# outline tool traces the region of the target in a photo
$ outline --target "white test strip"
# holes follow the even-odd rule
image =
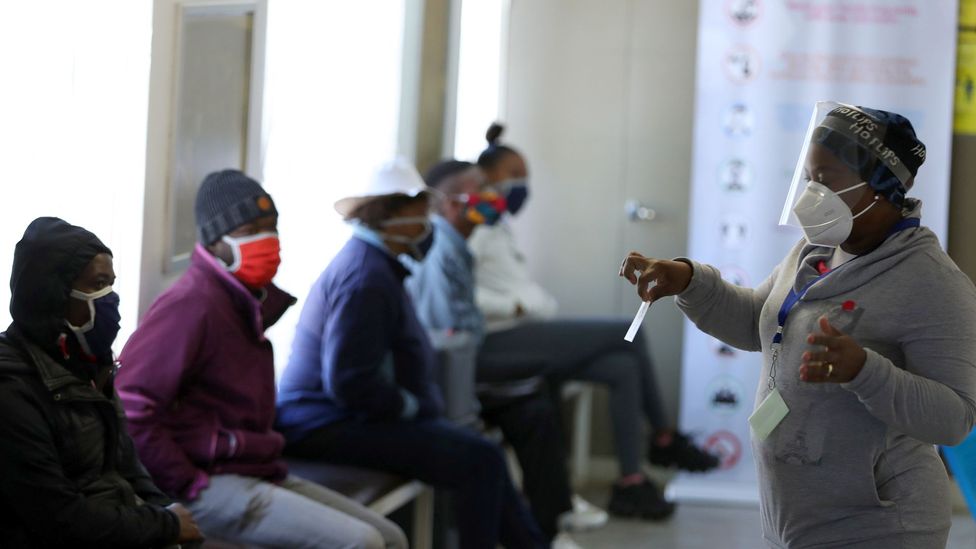
[[[644,301],[641,305],[630,326],[624,338],[628,342],[633,342],[634,339],[642,323],[651,303],[650,301]]]

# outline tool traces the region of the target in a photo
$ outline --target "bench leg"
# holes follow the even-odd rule
[[[413,533],[413,540],[412,545],[413,549],[431,549],[432,545],[434,501],[434,494],[432,488],[425,486],[417,497],[414,502]]]
[[[588,385],[584,385],[576,397],[576,403],[574,412],[574,430],[572,460],[573,477],[577,485],[583,484],[589,473],[589,465],[593,388]]]

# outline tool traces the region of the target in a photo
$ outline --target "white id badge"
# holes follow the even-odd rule
[[[774,388],[753,413],[748,420],[758,440],[762,441],[766,439],[785,417],[788,413],[789,409],[781,395],[778,388]]]
[[[641,305],[626,334],[624,339],[628,342],[633,342],[637,332],[641,325],[650,305],[650,301],[644,301]]]

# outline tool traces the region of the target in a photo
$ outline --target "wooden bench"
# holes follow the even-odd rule
[[[391,474],[356,467],[336,465],[301,460],[287,459],[290,473],[326,487],[366,506],[380,515],[387,515],[414,501],[411,547],[417,549],[430,549],[432,545],[433,525],[433,490],[419,481],[401,478]],[[255,546],[235,544],[217,540],[208,540],[202,545],[206,549],[243,549]]]
[[[417,480],[403,478],[387,473],[355,467],[288,459],[289,468],[291,473],[334,490],[366,506],[381,515],[388,515],[413,501],[414,506],[412,547],[416,549],[430,549],[432,542],[433,501],[433,492],[431,488]]]

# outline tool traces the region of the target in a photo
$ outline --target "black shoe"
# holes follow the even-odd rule
[[[676,466],[681,469],[693,472],[702,472],[714,469],[721,463],[718,457],[693,445],[688,437],[676,431],[672,436],[671,444],[664,446],[657,445],[652,441],[648,454],[648,458],[651,464],[664,467]]]
[[[612,487],[612,494],[608,509],[611,514],[620,517],[640,518],[652,520],[662,520],[672,515],[675,508],[674,504],[666,501],[662,496],[660,491],[648,478],[641,483],[624,487],[616,484]]]

